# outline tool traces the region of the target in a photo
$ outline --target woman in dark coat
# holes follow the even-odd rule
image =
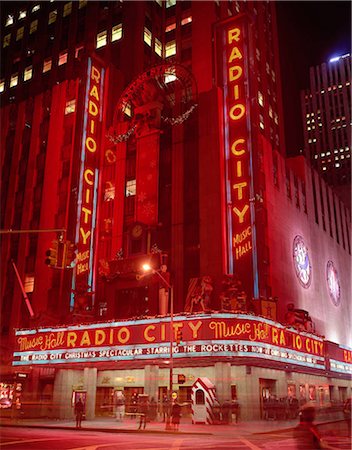
[[[176,402],[175,402],[172,407],[172,422],[174,430],[177,431],[179,430],[180,419],[181,415],[181,405]]]

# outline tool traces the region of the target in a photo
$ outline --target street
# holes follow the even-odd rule
[[[295,443],[291,431],[240,435],[228,435],[224,436],[218,435],[196,435],[192,436],[179,434],[159,434],[139,432],[133,433],[116,433],[79,430],[41,429],[5,427],[0,428],[1,441],[0,448],[12,450],[112,450],[118,449],[131,450],[137,449],[150,450],[156,449],[161,450],[178,450],[205,449],[210,450],[241,449],[249,449],[253,450],[262,449],[280,449],[291,450],[295,449]],[[333,436],[330,432],[325,441],[328,449],[350,449],[350,443],[347,436]]]

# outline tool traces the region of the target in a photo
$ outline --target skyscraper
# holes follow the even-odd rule
[[[329,62],[310,68],[310,88],[301,92],[301,99],[305,144],[307,154],[321,175],[335,190],[343,200],[347,206],[350,206],[351,196],[351,68],[351,56],[347,54],[331,58]]]
[[[60,417],[70,416],[71,386],[89,388],[87,417],[93,417],[105,388],[113,395],[118,378],[128,398],[134,388],[156,397],[169,388],[164,363],[174,331],[184,331],[175,352],[175,369],[186,372],[186,385],[179,388],[181,400],[188,398],[199,365],[215,383],[221,402],[240,392],[246,404],[259,406],[242,412],[248,418],[259,417],[264,395],[287,384],[286,370],[304,370],[304,393],[308,392],[309,375],[319,374],[319,383],[327,385],[327,369],[337,388],[346,389],[348,366],[343,347],[349,344],[350,252],[349,217],[344,207],[314,171],[309,170],[303,158],[286,159],[283,144],[281,93],[274,2],[198,2],[169,0],[141,2],[18,2],[4,19],[1,86],[2,104],[2,245],[1,288],[3,367],[10,378],[19,366],[30,373],[27,392],[36,395],[45,385],[60,406]],[[152,272],[142,272],[144,263],[152,265]],[[326,368],[326,353],[335,359]],[[28,298],[24,302],[20,279]],[[237,387],[227,380],[241,379]],[[171,304],[177,316],[171,321]],[[31,318],[29,302],[35,314]]]

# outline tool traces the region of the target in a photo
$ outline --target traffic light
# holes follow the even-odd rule
[[[179,329],[177,329],[176,334],[176,343],[179,344],[180,344],[180,343],[182,340],[182,331]]]
[[[46,252],[46,257],[45,262],[48,266],[52,267],[56,267],[57,266],[58,250],[58,241],[53,239],[51,247]]]
[[[76,259],[76,254],[77,246],[73,243],[69,241],[68,240],[65,244],[65,267],[72,268]]]
[[[186,381],[186,376],[183,374],[178,374],[178,384],[184,384]]]

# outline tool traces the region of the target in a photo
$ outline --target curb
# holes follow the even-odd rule
[[[179,435],[214,435],[214,433],[206,432],[189,432],[185,431],[151,430],[145,429],[141,430],[135,429],[136,430],[129,429],[101,428],[91,427],[81,428],[77,429],[76,427],[68,426],[52,426],[48,425],[14,424],[10,424],[0,423],[0,427],[20,427],[24,428],[45,429],[53,429],[82,431],[97,432],[119,433],[124,434],[132,433],[145,434],[156,434]]]

